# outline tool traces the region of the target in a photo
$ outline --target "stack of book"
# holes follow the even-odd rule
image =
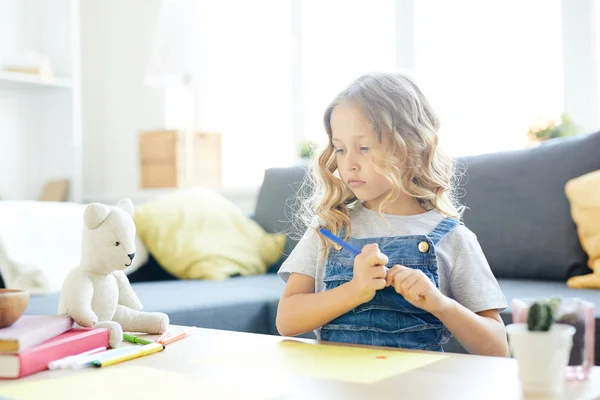
[[[109,338],[108,330],[103,328],[75,328],[72,318],[65,316],[40,315],[25,315],[11,326],[0,330],[0,378],[19,378],[48,369],[48,363],[69,356],[80,354],[97,348],[109,346],[108,342]]]

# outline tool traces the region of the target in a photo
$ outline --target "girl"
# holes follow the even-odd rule
[[[468,352],[477,354],[507,356],[508,350],[504,326],[498,312],[506,307],[506,302],[474,234],[460,222],[462,210],[452,198],[453,162],[438,147],[438,120],[425,96],[412,80],[401,74],[375,73],[359,77],[337,96],[325,111],[324,124],[329,141],[314,164],[314,195],[306,204],[308,220],[313,222],[279,271],[279,276],[287,283],[278,307],[277,327],[281,335],[292,336],[315,330],[318,340],[441,351],[452,333]],[[362,251],[356,256],[323,237],[317,227],[324,227]]]

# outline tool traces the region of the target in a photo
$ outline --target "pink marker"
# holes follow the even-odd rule
[[[162,335],[155,340],[155,342],[157,342],[163,344],[162,342],[172,333],[168,330],[166,330]]]

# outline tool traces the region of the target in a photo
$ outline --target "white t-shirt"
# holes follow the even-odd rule
[[[464,225],[460,224],[434,246],[438,265],[441,292],[475,313],[490,309],[504,310],[507,306],[506,300],[491,270],[475,234]],[[359,203],[350,212],[352,238],[359,238],[417,235],[429,235],[445,217],[440,212],[433,210],[417,215],[403,216],[384,214],[385,221],[380,218],[377,212],[366,208]],[[297,245],[277,273],[286,283],[292,273],[299,273],[315,278],[315,292],[325,291],[323,280],[326,265],[321,258],[321,243],[314,229],[308,229]]]

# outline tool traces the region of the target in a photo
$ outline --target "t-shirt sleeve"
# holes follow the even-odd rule
[[[461,229],[462,245],[457,253],[455,262],[453,264],[451,275],[451,289],[454,299],[465,307],[474,312],[478,312],[491,309],[503,310],[507,308],[507,302],[491,269],[475,234],[463,226],[456,229]]]
[[[314,229],[309,228],[305,233],[278,271],[278,276],[286,283],[292,273],[300,273],[314,278],[316,277],[318,262],[318,256],[320,245],[320,240]]]

